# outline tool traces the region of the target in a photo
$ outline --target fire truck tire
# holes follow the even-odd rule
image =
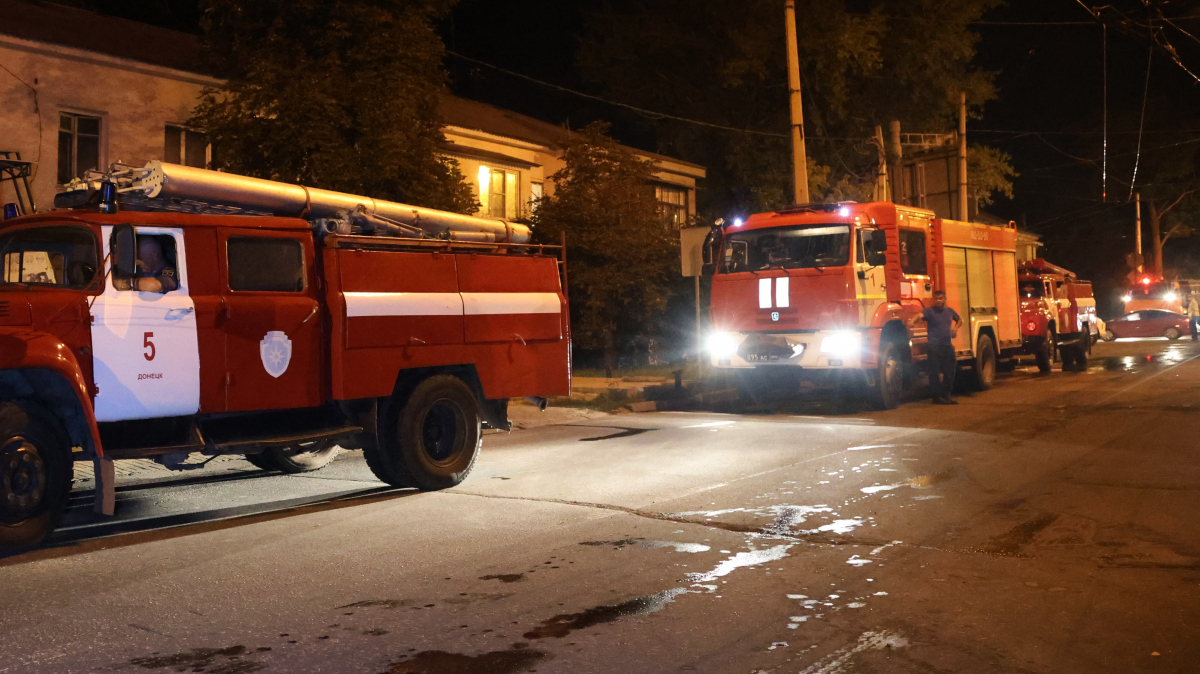
[[[982,334],[977,341],[977,353],[973,369],[975,390],[985,391],[993,388],[996,371],[996,363],[997,359],[994,345],[991,338]]]
[[[1164,332],[1164,336],[1170,340],[1176,340],[1180,338],[1181,332],[1177,328],[1171,327]]]
[[[324,441],[316,443],[267,450],[258,456],[265,458],[271,469],[276,469],[288,474],[293,474],[318,470],[329,464],[338,454],[341,448],[333,442]]]
[[[1036,363],[1039,372],[1046,373],[1050,372],[1056,356],[1055,341],[1055,334],[1050,330],[1046,335],[1041,346],[1035,354]]]
[[[453,375],[436,375],[418,384],[400,410],[392,431],[379,451],[365,452],[369,467],[379,479],[395,486],[417,487],[423,490],[438,490],[453,487],[465,479],[473,467],[482,441],[481,425],[482,419],[474,393],[466,383]]]
[[[874,394],[874,404],[881,409],[893,409],[899,405],[903,397],[904,383],[904,359],[899,347],[894,342],[885,342],[882,346],[879,353],[879,363]]]
[[[73,472],[70,443],[60,424],[48,413],[35,406],[0,400],[0,551],[10,552],[40,543],[59,521],[65,511],[73,479]]]

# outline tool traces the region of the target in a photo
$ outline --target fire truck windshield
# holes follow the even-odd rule
[[[1019,285],[1019,296],[1025,298],[1040,298],[1044,296],[1044,286],[1041,280],[1034,281],[1022,281]]]
[[[812,225],[770,228],[734,233],[726,236],[721,259],[721,273],[730,273],[767,270],[773,268],[792,269],[843,266],[849,262],[850,228],[846,225]]]

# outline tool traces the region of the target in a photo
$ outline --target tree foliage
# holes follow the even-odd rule
[[[702,204],[712,211],[760,211],[791,203],[790,148],[783,2],[773,0],[616,0],[594,15],[579,53],[580,67],[621,101],[680,116],[762,133],[738,133],[664,119],[656,123],[661,151],[695,159],[710,169]],[[971,67],[978,36],[968,28],[1000,0],[797,0],[797,26],[808,155],[815,168],[808,172],[812,199],[839,199],[869,192],[877,162],[875,146],[866,140],[874,135],[874,127],[898,118],[906,132],[943,132],[956,125],[959,92],[965,91],[973,113],[995,96],[992,74]],[[982,187],[1011,191],[1000,154],[989,153],[992,171]]]
[[[566,143],[562,157],[565,166],[550,177],[556,188],[538,204],[534,218],[535,228],[544,242],[556,243],[565,232],[569,249],[568,271],[573,339],[581,349],[603,353],[607,368],[616,367],[617,355],[631,348],[639,349],[660,334],[679,259],[679,237],[662,216],[650,186],[652,164],[607,137],[607,125],[594,122]]]
[[[444,47],[430,22],[453,3],[449,0],[201,0],[205,50],[214,72],[227,81],[222,87],[206,91],[190,123],[206,131],[217,150],[216,167],[243,174],[462,212],[477,209],[471,190],[454,163],[437,154],[443,139],[437,101],[446,79],[441,63]]]

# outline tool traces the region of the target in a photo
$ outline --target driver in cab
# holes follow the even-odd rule
[[[138,238],[137,272],[132,280],[132,289],[145,292],[165,293],[178,289],[178,284],[175,270],[167,264],[161,245],[154,237],[144,236]]]

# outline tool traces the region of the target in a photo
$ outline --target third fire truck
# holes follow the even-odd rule
[[[1020,266],[1018,279],[1021,309],[1021,329],[1026,352],[1035,356],[1038,369],[1042,372],[1049,372],[1056,355],[1060,356],[1065,369],[1086,369],[1088,356],[1093,342],[1098,336],[1096,309],[1091,283],[1077,278],[1076,274],[1039,258],[1024,263]]]
[[[993,226],[939,219],[931,211],[882,202],[869,203],[809,204],[753,215],[743,223],[715,229],[711,250],[715,250],[711,313],[714,332],[708,343],[713,367],[739,370],[751,378],[785,371],[805,377],[852,376],[870,386],[880,407],[895,408],[926,352],[925,324],[917,319],[931,302],[934,289],[946,290],[947,306],[955,308],[964,322],[953,343],[961,364],[968,366],[979,389],[991,388],[999,357],[1017,354],[1022,345],[1018,314],[1014,226]]]

